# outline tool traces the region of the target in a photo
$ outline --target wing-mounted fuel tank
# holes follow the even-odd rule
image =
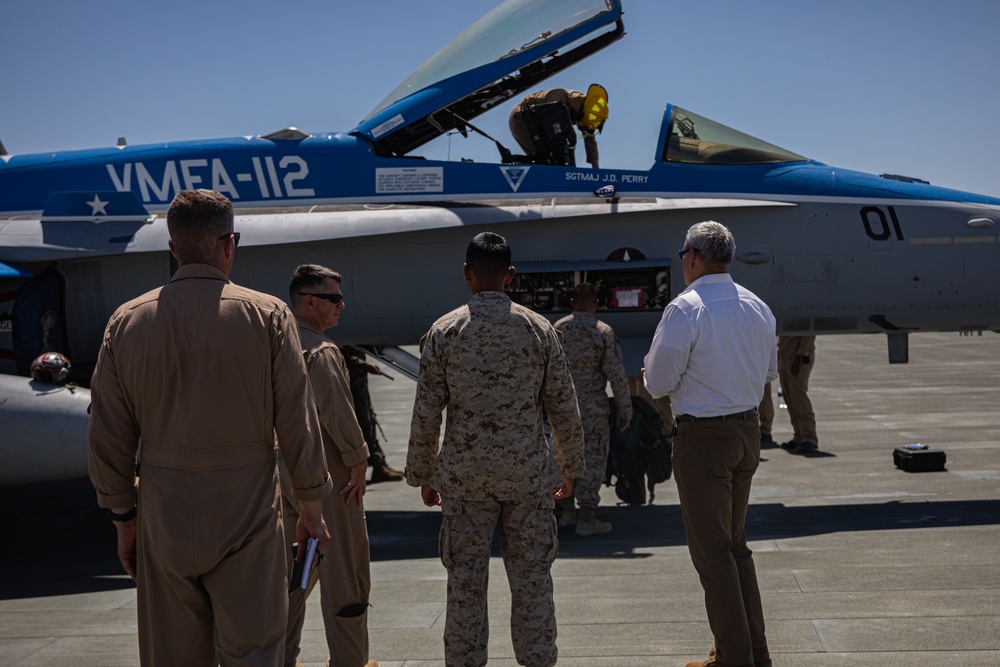
[[[0,442],[0,456],[4,462],[0,469],[0,485],[5,485],[78,478],[87,476],[87,447],[88,409],[91,399],[89,390],[72,385],[62,385],[40,382],[31,378],[0,374],[0,422],[3,432]]]

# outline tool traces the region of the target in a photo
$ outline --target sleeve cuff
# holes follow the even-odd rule
[[[359,447],[345,452],[341,452],[341,457],[344,465],[350,467],[362,461],[367,461],[370,456],[368,445],[366,443]]]
[[[417,474],[410,466],[406,466],[404,470],[404,476],[408,485],[415,487],[421,487],[432,482],[432,476],[430,475],[424,477]]]
[[[294,497],[301,501],[319,500],[330,494],[333,490],[333,482],[329,474],[327,473],[324,483],[320,486],[309,489],[305,489],[293,488],[292,493]]]
[[[124,492],[116,494],[104,494],[98,493],[98,506],[105,509],[111,509],[117,507],[127,507],[137,505],[137,491],[135,485],[133,487]]]

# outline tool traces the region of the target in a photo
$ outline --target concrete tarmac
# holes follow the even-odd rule
[[[761,587],[771,653],[776,667],[849,667],[875,664],[950,667],[996,667],[1000,658],[1000,335],[916,334],[910,337],[910,364],[889,366],[884,336],[820,336],[810,392],[818,418],[820,451],[811,455],[790,454],[779,448],[765,449],[756,478],[747,526]],[[0,529],[6,536],[0,557],[0,665],[138,666],[134,584],[122,573],[115,554],[115,532],[85,479],[0,489]],[[674,666],[705,657],[712,642],[698,579],[688,556],[673,480],[657,486],[654,504],[640,507],[617,506],[613,488],[604,488],[599,516],[615,525],[610,534],[585,538],[563,533],[554,572],[561,666],[579,667]],[[440,511],[422,507],[417,489],[400,482],[371,485],[365,498],[372,553],[371,655],[385,667],[443,667],[442,635],[445,613],[445,571],[436,554]],[[403,467],[415,383],[372,377],[371,386],[391,465]],[[500,559],[493,558],[489,599],[491,614],[490,665],[514,667],[508,619],[510,595]],[[907,473],[893,467],[892,448],[917,441],[947,452],[947,472]],[[308,608],[301,660],[308,667],[321,667],[327,656],[316,594]],[[778,409],[773,434],[779,442],[791,436],[786,413]]]

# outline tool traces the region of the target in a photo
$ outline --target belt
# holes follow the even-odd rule
[[[192,471],[220,470],[264,463],[270,463],[276,460],[276,450],[273,440],[200,448],[172,445],[146,440],[142,440],[140,452],[141,463],[168,468]]]
[[[741,412],[718,416],[710,417],[696,417],[691,415],[683,414],[676,417],[676,422],[679,424],[683,422],[708,421],[733,419],[734,420],[748,420],[757,417],[758,411],[756,407],[751,409]]]

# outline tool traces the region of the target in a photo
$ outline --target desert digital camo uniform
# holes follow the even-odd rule
[[[323,512],[331,537],[324,550],[325,559],[318,568],[321,602],[331,667],[360,667],[368,661],[369,647],[367,616],[370,588],[370,551],[363,504],[346,503],[340,493],[332,493],[323,500]],[[348,483],[351,465],[368,460],[369,451],[355,415],[346,366],[341,352],[331,340],[308,321],[297,318],[302,347],[322,429],[324,449],[334,488],[340,490]],[[300,642],[308,590],[293,594],[289,604],[289,633],[286,642],[285,665],[294,665]]]
[[[274,438],[277,433],[296,497],[307,501],[328,495],[333,487],[325,466],[318,421],[294,318],[281,300],[232,284],[221,270],[201,263],[181,266],[168,284],[119,307],[109,321],[92,382],[92,412],[89,427],[89,470],[101,507],[127,507],[138,499],[137,592],[140,660],[143,666],[276,665],[281,663],[286,621],[287,583]],[[137,486],[136,452],[141,437],[142,484]]]
[[[501,292],[479,292],[468,303],[436,321],[424,339],[407,459],[407,482],[414,486],[430,485],[441,494],[443,517],[439,548],[448,576],[448,602],[445,632],[445,656],[447,667],[480,667],[486,664],[488,635],[487,590],[490,548],[494,530],[499,522],[502,554],[512,594],[511,630],[517,662],[530,667],[547,667],[556,663],[556,627],[550,570],[558,548],[552,493],[562,484],[562,474],[576,479],[584,475],[583,432],[569,368],[557,333],[544,318],[518,305]],[[552,426],[555,460],[543,434],[543,405]],[[448,416],[443,443],[438,447],[442,412],[446,407]]]
[[[570,366],[585,434],[585,450],[586,474],[575,483],[574,492],[578,505],[582,508],[596,508],[600,503],[599,491],[604,480],[610,443],[609,426],[609,406],[606,391],[607,382],[611,383],[617,411],[617,419],[626,421],[632,419],[632,406],[619,343],[611,327],[588,312],[575,311],[571,314],[557,321],[554,326],[563,335],[563,346]]]

